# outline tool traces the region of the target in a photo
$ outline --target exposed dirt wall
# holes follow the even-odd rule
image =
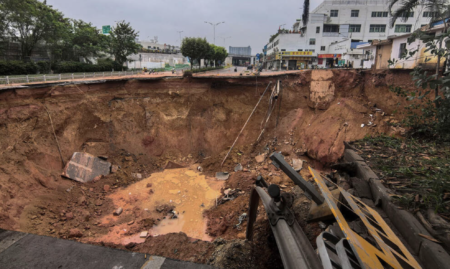
[[[0,228],[20,230],[28,226],[20,222],[22,212],[36,197],[58,192],[61,198],[73,183],[60,177],[62,166],[47,110],[51,117],[64,160],[68,160],[73,152],[84,150],[95,155],[106,155],[114,162],[123,165],[124,172],[132,168],[148,174],[161,168],[166,160],[176,160],[190,156],[198,162],[208,157],[218,160],[204,172],[213,173],[220,169],[231,171],[238,160],[233,156],[227,161],[224,168],[219,168],[220,163],[228,148],[233,142],[269,81],[275,83],[277,78],[258,78],[257,90],[254,77],[231,79],[198,78],[118,81],[96,84],[82,84],[9,90],[0,92]],[[389,117],[402,101],[390,92],[387,85],[394,84],[412,86],[408,72],[376,73],[341,70],[329,71],[318,70],[286,75],[278,77],[282,82],[281,109],[276,108],[261,142],[251,147],[261,131],[261,122],[266,114],[268,105],[267,93],[236,145],[240,148],[247,146],[248,153],[260,153],[268,143],[279,149],[307,155],[325,164],[335,162],[343,152],[343,142],[362,138],[366,135],[397,132],[389,126]],[[329,88],[317,88],[326,93],[326,98],[320,99],[320,93],[310,91],[313,83]],[[136,163],[128,165],[124,156],[131,156]],[[385,112],[387,116],[382,116],[375,108]],[[125,173],[122,179],[126,185],[127,179]],[[249,156],[244,156],[247,160],[252,161]],[[59,197],[60,203],[67,203]]]

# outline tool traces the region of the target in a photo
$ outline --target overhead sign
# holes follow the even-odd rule
[[[343,56],[340,54],[320,54],[319,53],[318,58],[340,58]]]
[[[109,34],[111,30],[111,26],[109,25],[105,25],[107,26],[102,26],[102,33],[106,35],[107,34]]]
[[[313,54],[313,52],[311,51],[283,51],[282,50],[281,55],[286,56],[303,56],[307,55],[312,56]]]
[[[260,54],[258,52],[256,55],[256,59],[260,60],[258,59],[260,59]]]

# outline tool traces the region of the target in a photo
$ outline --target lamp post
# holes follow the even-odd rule
[[[215,44],[215,27],[219,25],[219,24],[226,23],[224,22],[225,21],[216,23],[206,22],[205,20],[205,23],[212,25],[214,30],[214,46]]]
[[[231,38],[231,36],[227,36],[229,37],[221,37],[219,38],[223,38],[224,46],[225,46],[226,39]]]
[[[180,49],[181,47],[181,42],[182,44],[181,35],[184,31],[176,31],[179,33],[180,39]]]

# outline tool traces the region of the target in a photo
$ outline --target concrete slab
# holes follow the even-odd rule
[[[64,169],[62,174],[63,176],[83,183],[92,181],[95,177],[103,175],[109,175],[111,168],[111,163],[87,153],[81,152],[75,152],[72,156],[70,161],[66,165]]]
[[[53,268],[77,269],[118,268],[137,269],[142,268],[149,269],[172,268],[181,268],[185,269],[194,268],[208,269],[213,267],[206,265],[168,259],[163,257],[154,256],[150,256],[143,253],[138,253],[98,246],[50,237],[3,230],[0,229],[0,267],[4,269]]]

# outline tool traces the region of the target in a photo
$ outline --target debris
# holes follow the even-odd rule
[[[95,206],[100,206],[104,203],[103,202],[102,200],[97,200],[95,204],[97,205]]]
[[[297,172],[298,172],[302,169],[303,165],[303,160],[299,159],[294,159],[292,160],[293,162],[293,169]]]
[[[183,168],[185,167],[181,165],[171,161],[168,161],[168,162],[164,168],[165,169],[174,169]]]
[[[82,205],[82,204],[86,203],[86,199],[85,196],[81,196],[78,200],[78,204]]]
[[[123,208],[119,207],[121,208],[116,209],[116,210],[113,214],[113,215],[118,216],[123,212]]]
[[[241,164],[240,163],[236,165],[234,169],[235,172],[243,170],[243,168]]]
[[[148,183],[146,186],[147,188],[151,188],[152,187],[152,183]]]
[[[203,168],[200,166],[198,166],[197,169],[199,172],[203,172]]]
[[[257,163],[261,163],[264,162],[265,158],[266,158],[266,154],[262,154],[257,156],[256,155],[255,159]]]
[[[327,228],[326,224],[321,221],[318,223],[320,228],[322,229],[326,229]]]
[[[106,185],[108,184],[104,185],[103,189],[106,193],[107,192],[110,190],[110,185]]]
[[[131,242],[126,245],[125,246],[126,249],[131,249],[135,247],[136,245],[136,243],[135,242]]]
[[[74,186],[72,186],[65,191],[70,192],[72,191],[70,190],[72,190]]]
[[[111,168],[111,173],[115,173],[119,170],[119,166],[117,165],[112,165]]]
[[[72,229],[71,229],[69,233],[69,236],[67,237],[72,238],[76,237],[79,238],[83,236],[82,231],[76,228]]]
[[[361,128],[363,128],[365,125],[366,124],[361,124]]]
[[[103,160],[90,154],[81,152],[75,152],[72,156],[71,160],[67,163],[63,171],[62,176],[84,183],[92,181],[95,178],[102,175],[109,175],[111,168],[111,163]]]
[[[138,173],[132,173],[132,175],[133,177],[138,179],[142,179],[142,174]]]
[[[73,219],[74,216],[72,212],[69,212],[65,214],[65,215],[68,220]]]
[[[248,214],[244,213],[240,216],[239,217],[238,222],[239,223],[234,226],[239,230],[241,230],[241,228],[242,230],[241,225],[245,219],[246,219],[247,215]]]
[[[216,172],[216,178],[219,180],[227,180],[229,177],[230,176],[228,172]]]
[[[134,220],[133,220],[129,222],[128,221],[127,225],[130,225],[134,224]]]
[[[140,233],[140,238],[146,238],[148,235],[148,231],[144,231]]]
[[[264,165],[263,168],[264,170],[268,170],[270,168],[266,165]]]
[[[433,242],[441,244],[441,242],[430,236],[419,233],[418,234],[418,235]]]

